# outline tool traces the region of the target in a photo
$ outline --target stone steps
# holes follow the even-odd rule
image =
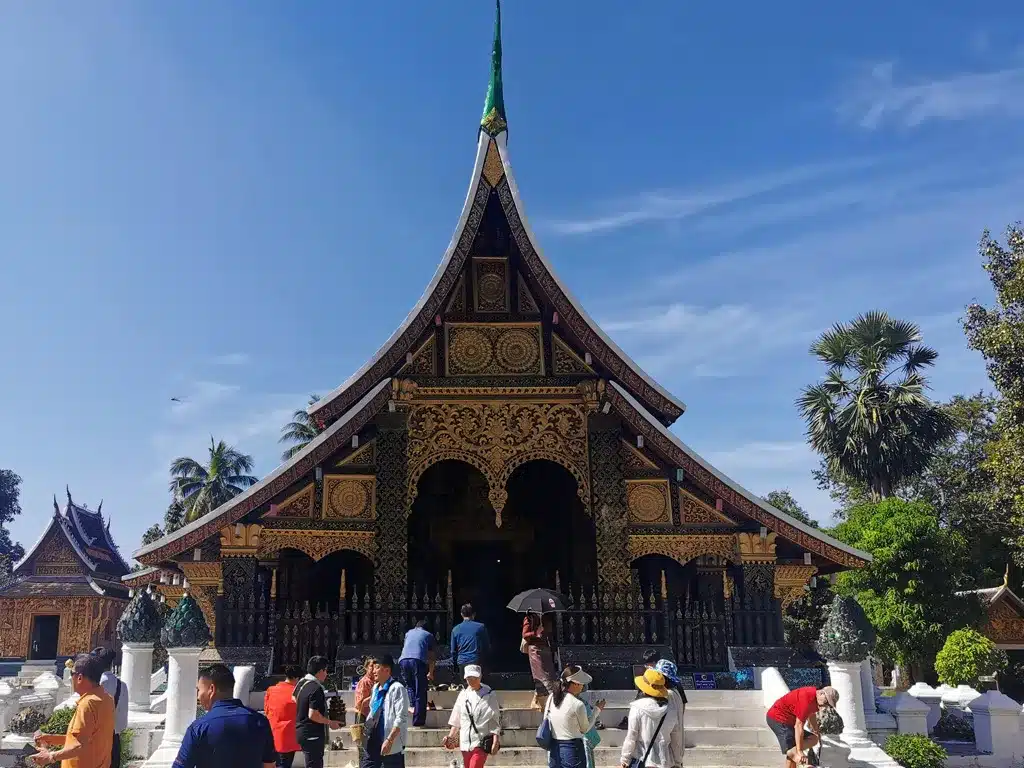
[[[778,744],[774,736],[767,728],[715,728],[686,727],[684,740],[686,747],[742,746],[772,747]],[[448,732],[448,728],[411,728],[408,733],[407,746],[417,748],[438,747],[442,739]],[[536,729],[504,729],[502,735],[502,748],[523,748],[536,746]],[[626,731],[618,728],[607,728],[600,731],[601,739],[600,746],[620,748],[625,739]],[[352,745],[348,733],[332,732],[332,740],[340,735],[347,747]]]

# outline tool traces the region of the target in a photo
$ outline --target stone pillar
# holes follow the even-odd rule
[[[588,416],[588,438],[592,496],[591,509],[595,526],[599,590],[629,587],[631,580],[626,489],[619,445],[620,437],[620,425],[617,417],[596,413]]]
[[[829,661],[828,668],[832,686],[838,691],[839,699],[836,709],[844,724],[841,740],[851,747],[860,746],[868,742],[860,669],[860,662],[837,662]]]
[[[912,734],[927,735],[929,730],[928,717],[931,709],[929,705],[917,698],[907,693],[901,693],[896,696],[890,710],[896,719],[898,734]]]
[[[124,642],[122,646],[122,676],[128,688],[129,700],[129,711],[149,711],[151,689],[150,683],[154,649],[154,643],[138,643]]]
[[[760,673],[760,686],[762,690],[763,704],[766,710],[770,708],[776,701],[791,690],[778,669],[774,667],[768,667],[762,669]]]
[[[865,716],[870,716],[877,712],[875,697],[874,685],[871,668],[871,660],[870,657],[861,662],[860,676],[863,695]]]
[[[1020,717],[1021,708],[1016,702],[998,691],[990,691],[972,700],[969,706],[974,717],[974,723],[976,746],[979,751],[989,753],[996,757],[1014,757],[1020,754],[1024,748],[1021,737]]]
[[[408,450],[407,416],[403,411],[381,415],[378,420],[378,434],[376,440],[376,530],[377,555],[374,573],[374,585],[377,598],[382,600],[391,597],[405,603],[407,590],[408,572],[407,566],[408,506],[407,496]]]
[[[916,683],[908,689],[907,693],[923,703],[929,707],[929,711],[927,715],[927,724],[928,734],[935,727],[941,715],[941,708],[942,692],[925,683]]]

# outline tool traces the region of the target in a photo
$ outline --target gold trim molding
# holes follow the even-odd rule
[[[700,555],[717,555],[738,564],[740,560],[736,534],[631,534],[628,538],[628,549],[631,560],[650,555],[662,555],[673,559],[684,566]]]
[[[374,531],[368,531],[267,529],[264,533],[258,551],[258,558],[269,559],[277,555],[282,549],[294,549],[305,553],[316,562],[335,552],[343,550],[355,551],[375,562],[377,550]]]
[[[775,569],[774,584],[774,596],[781,601],[782,610],[785,611],[790,604],[804,595],[805,588],[818,570],[816,566],[810,565],[777,565]]]
[[[665,479],[639,479],[625,481],[627,502],[630,523],[641,525],[671,525],[672,521],[671,493],[669,481]]]
[[[222,528],[220,532],[221,557],[236,557],[255,556],[256,551],[260,544],[263,526],[257,523],[247,525],[240,523]]]

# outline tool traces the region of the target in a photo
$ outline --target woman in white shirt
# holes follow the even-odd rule
[[[578,666],[566,665],[548,701],[545,713],[551,728],[552,746],[548,756],[548,768],[586,768],[587,763],[584,744],[584,736],[594,725],[605,705],[603,700],[597,702],[592,717],[587,715],[587,709],[582,700],[578,698],[584,687],[592,681],[592,677]]]
[[[634,681],[642,696],[631,703],[628,716],[627,733],[623,744],[620,761],[622,768],[630,768],[635,762],[644,761],[647,768],[677,768],[682,765],[683,756],[681,746],[673,747],[671,735],[676,726],[676,711],[667,703],[669,698],[664,675],[655,669],[647,669],[643,676],[636,677]]]
[[[450,731],[443,741],[443,747],[450,749],[459,748],[463,756],[464,768],[483,768],[488,755],[498,753],[500,736],[499,713],[500,709],[497,694],[488,686],[481,683],[482,671],[480,665],[467,665],[464,674],[468,687],[462,690],[455,701],[449,721]]]

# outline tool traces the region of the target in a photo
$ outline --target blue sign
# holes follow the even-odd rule
[[[715,690],[717,687],[716,681],[714,673],[695,673],[693,677],[694,679],[694,686],[696,690]]]

